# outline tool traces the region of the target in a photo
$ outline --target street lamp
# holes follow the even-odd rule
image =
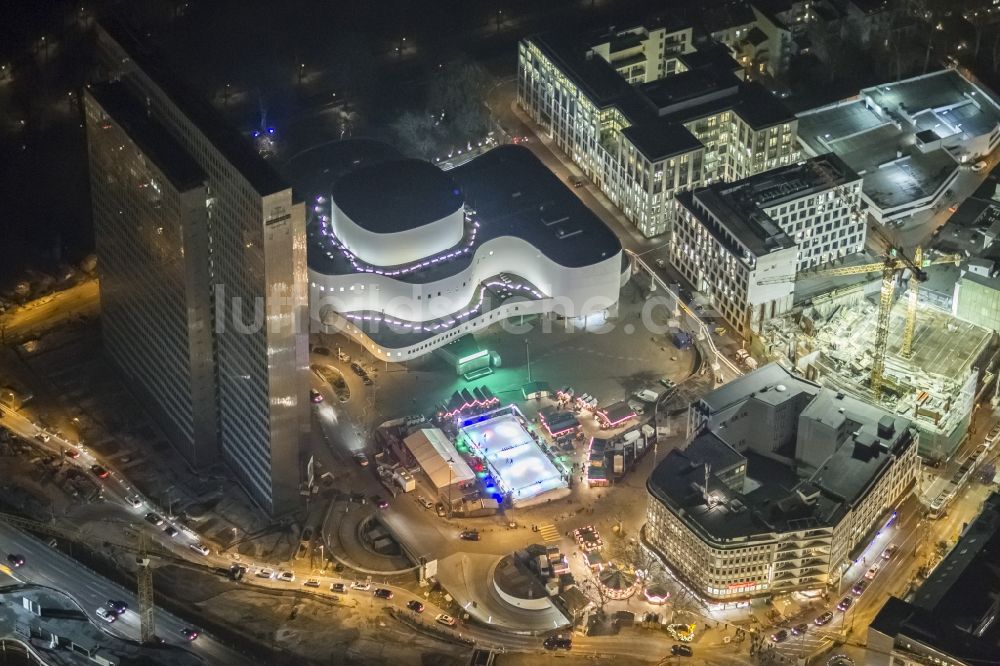
[[[527,374],[527,380],[529,384],[531,381],[531,376],[530,353],[530,345],[527,336],[524,341],[526,350]]]
[[[449,472],[448,495],[449,504],[448,509],[448,515],[450,519],[453,507],[452,500],[453,467],[454,461],[450,456],[446,461],[448,465]]]

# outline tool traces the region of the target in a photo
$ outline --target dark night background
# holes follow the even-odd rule
[[[516,42],[522,35],[556,27],[578,30],[624,24],[658,12],[696,14],[702,7],[732,0],[373,0],[369,1],[311,0],[175,0],[93,1],[83,4],[62,0],[7,0],[0,25],[0,65],[6,66],[0,81],[0,205],[0,295],[28,268],[56,274],[61,264],[75,264],[92,250],[86,159],[77,92],[91,74],[90,28],[93,18],[114,12],[141,28],[194,89],[214,103],[233,125],[247,134],[262,123],[261,108],[266,110],[266,124],[277,126],[290,147],[331,139],[306,121],[316,110],[329,106],[333,95],[351,111],[351,134],[393,139],[392,126],[405,111],[432,106],[427,96],[440,65],[459,59],[494,77],[512,76],[516,69]],[[808,55],[792,63],[789,104],[796,111],[853,94],[860,86],[921,72],[926,60],[932,69],[960,44],[959,59],[994,89],[1000,62],[1000,35],[994,23],[963,18],[961,12],[983,3],[960,0],[891,0],[910,27],[885,38],[879,47],[864,51],[847,40],[816,45],[836,57],[828,66]],[[297,76],[303,63],[306,78]]]

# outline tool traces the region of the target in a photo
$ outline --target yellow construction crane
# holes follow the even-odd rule
[[[852,266],[823,269],[808,273],[809,277],[818,276],[844,276],[876,272],[882,272],[882,283],[880,291],[879,309],[874,346],[870,385],[875,401],[880,400],[883,384],[883,376],[889,329],[889,319],[894,294],[897,271],[910,270],[909,290],[905,325],[900,352],[901,357],[908,358],[912,355],[912,345],[915,327],[919,283],[927,280],[925,268],[932,265],[948,263],[958,264],[962,258],[960,254],[944,255],[928,260],[924,258],[922,248],[916,247],[912,261],[899,247],[894,245],[881,233],[875,233],[886,245],[885,258],[881,262]],[[761,280],[759,284],[793,281],[794,277],[784,277]]]

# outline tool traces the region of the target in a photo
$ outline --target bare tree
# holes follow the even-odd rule
[[[486,70],[480,64],[464,59],[459,59],[446,64],[437,71],[428,88],[428,105],[432,113],[439,117],[445,129],[450,129],[462,139],[469,140],[485,132],[488,126],[489,114],[483,100],[492,84],[492,79]]]
[[[436,145],[437,128],[433,119],[427,113],[421,112],[408,111],[401,114],[391,125],[400,142],[405,146],[407,150],[421,157],[430,157]]]

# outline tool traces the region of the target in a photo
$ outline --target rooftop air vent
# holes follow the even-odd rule
[[[893,417],[889,415],[883,415],[878,422],[877,433],[880,438],[887,439],[891,438],[894,434],[895,430],[895,425]]]
[[[784,384],[779,384],[775,386],[775,390],[779,392],[784,392],[788,389],[787,388]]]

